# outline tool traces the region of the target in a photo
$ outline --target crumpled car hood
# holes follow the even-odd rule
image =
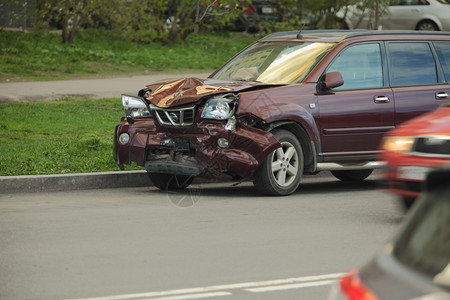
[[[240,92],[254,88],[264,88],[274,85],[267,85],[254,82],[227,81],[210,79],[188,78],[170,80],[147,85],[147,88],[152,92],[145,98],[154,105],[163,108],[171,107],[185,104],[195,102],[206,96],[210,96],[215,94],[231,92]]]

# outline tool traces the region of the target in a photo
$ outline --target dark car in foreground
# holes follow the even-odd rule
[[[422,115],[402,124],[396,128],[388,132],[381,143],[381,160],[387,163],[380,173],[383,177],[383,189],[400,196],[406,208],[409,208],[422,191],[423,182],[428,172],[433,169],[442,167],[450,162],[450,101],[447,101],[435,111],[430,112]]]
[[[161,189],[178,189],[187,187],[196,176],[235,180],[252,180],[257,190],[266,195],[289,195],[297,189],[303,174],[316,174],[327,169],[340,180],[364,180],[378,167],[379,143],[386,132],[401,123],[423,113],[436,109],[450,92],[450,33],[359,31],[306,31],[302,32],[283,32],[270,35],[254,43],[236,55],[207,78],[184,78],[150,84],[138,92],[136,96],[123,95],[122,99],[125,115],[115,129],[114,156],[119,167],[134,162],[146,169],[154,185]]]
[[[405,300],[409,299],[422,300],[439,300],[450,299],[450,169],[432,171],[429,175],[425,184],[426,193],[411,211],[395,238],[384,247],[375,257],[362,267],[354,270],[344,277],[331,290],[328,300]]]

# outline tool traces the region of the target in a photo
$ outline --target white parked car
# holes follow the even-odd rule
[[[393,0],[381,14],[379,21],[379,26],[384,30],[418,30],[441,31],[450,31],[450,0]],[[344,18],[346,26],[350,29],[375,29],[375,19],[368,9],[364,10],[356,4],[338,12],[338,17]]]

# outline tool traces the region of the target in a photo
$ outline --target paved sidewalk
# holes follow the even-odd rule
[[[136,95],[138,91],[147,85],[162,80],[172,78],[180,78],[191,77],[206,78],[210,73],[174,74],[162,74],[124,77],[120,78],[90,79],[71,80],[49,81],[21,82],[0,83],[0,102],[23,102],[27,101],[56,99],[66,96],[87,96],[96,98],[105,97],[119,97],[124,93]]]

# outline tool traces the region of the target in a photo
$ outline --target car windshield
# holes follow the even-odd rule
[[[320,60],[335,44],[331,43],[305,42],[257,42],[246,49],[223,66],[212,78],[221,80],[242,81],[254,81],[271,84],[288,84],[301,82],[312,69]]]
[[[437,190],[427,196],[433,201],[428,201],[423,204],[417,212],[402,235],[399,238],[394,248],[394,254],[401,262],[419,272],[432,277],[434,282],[450,288],[450,189],[444,190]]]

